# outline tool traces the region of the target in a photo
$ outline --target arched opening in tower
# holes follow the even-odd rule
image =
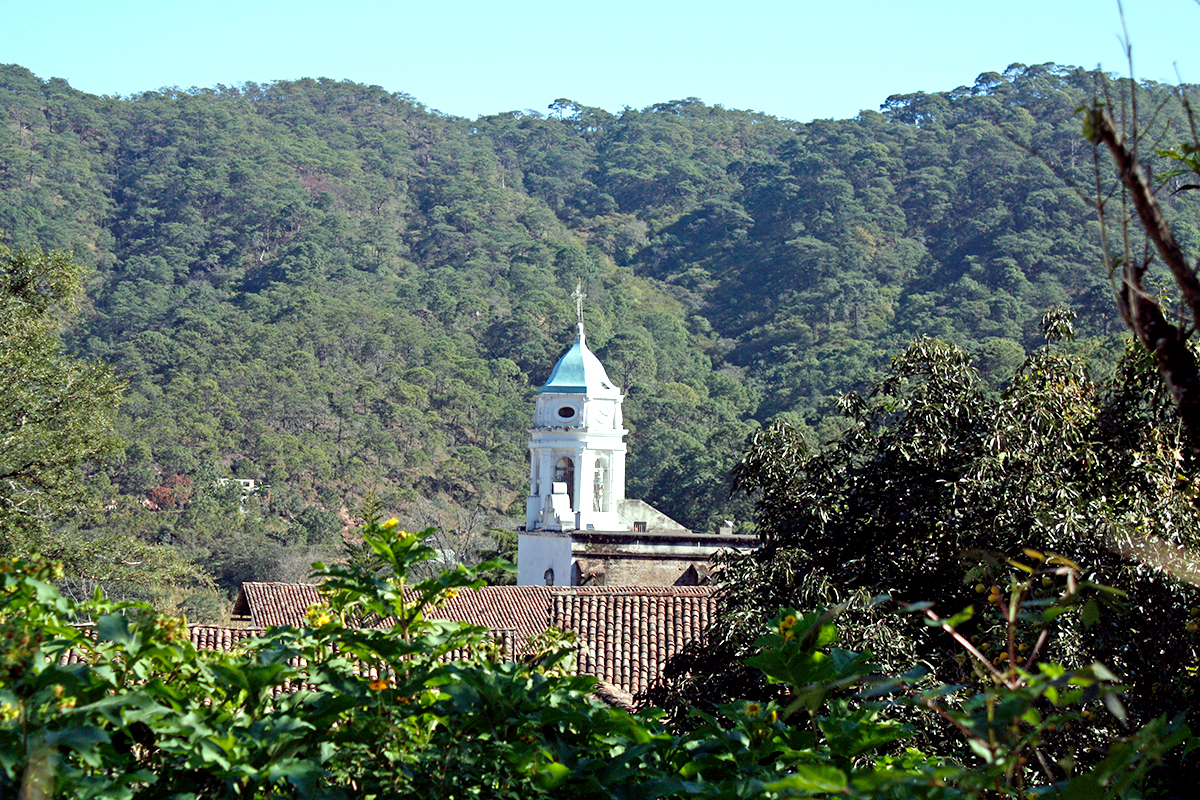
[[[570,504],[572,511],[576,510],[575,499],[575,469],[573,460],[568,457],[563,457],[558,460],[555,470],[554,482],[561,482],[566,484]]]

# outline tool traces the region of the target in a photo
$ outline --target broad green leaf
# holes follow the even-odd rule
[[[795,773],[781,780],[765,784],[763,788],[769,791],[786,791],[790,790],[807,792],[830,793],[842,793],[847,790],[848,782],[846,774],[835,767],[822,765],[800,764],[793,767]]]
[[[95,630],[99,641],[110,641],[127,646],[133,641],[133,637],[129,630],[127,617],[120,613],[110,613],[102,616],[96,621]]]

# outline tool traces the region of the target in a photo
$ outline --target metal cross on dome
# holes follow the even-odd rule
[[[583,312],[583,302],[587,297],[586,293],[582,291],[582,286],[581,281],[577,281],[577,286],[571,296],[576,302],[578,323],[582,324],[583,320],[582,314]]]

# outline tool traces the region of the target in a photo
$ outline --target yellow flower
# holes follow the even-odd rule
[[[382,528],[390,530],[398,526],[399,522],[397,518],[393,517],[382,524]]]
[[[458,587],[452,587],[447,590],[445,595],[447,599],[451,599],[457,597],[459,593]]]
[[[380,691],[389,688],[389,681],[381,678],[377,678],[369,683],[369,688],[374,691]]]
[[[312,627],[319,627],[332,623],[332,618],[326,607],[321,604],[315,604],[307,608],[305,615],[306,619]]]
[[[755,702],[747,702],[744,708],[744,712],[749,716],[758,716],[761,714],[762,708],[760,704]]]

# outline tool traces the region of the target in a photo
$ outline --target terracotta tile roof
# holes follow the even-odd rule
[[[551,587],[542,586],[486,586],[476,590],[461,591],[456,597],[448,599],[441,608],[427,610],[426,617],[432,619],[456,620],[494,630],[512,630],[521,642],[547,630],[550,624]]]
[[[576,631],[581,647],[578,657],[578,672],[590,674],[633,695],[644,690],[658,677],[667,660],[690,642],[702,639],[714,610],[713,590],[709,587],[577,587],[555,592],[551,624],[562,629]]]
[[[578,587],[504,586],[462,591],[439,608],[426,611],[429,619],[457,620],[487,628],[503,637],[507,653],[521,652],[527,639],[553,626],[575,632],[581,649],[576,663],[580,674],[592,674],[620,692],[635,694],[648,687],[659,675],[666,661],[689,642],[701,639],[714,611],[714,589],[704,586],[626,587]],[[249,616],[254,626],[281,625],[303,626],[305,609],[321,599],[314,585],[271,583],[244,583],[233,613]]]
[[[190,625],[188,629],[190,643],[198,649],[228,652],[236,650],[241,641],[266,633],[264,628],[230,627],[207,625]],[[60,662],[63,666],[79,663],[84,660],[79,651],[71,649],[62,656]],[[86,621],[75,626],[90,636],[94,636],[94,624]]]
[[[321,603],[317,585],[268,582],[246,582],[242,585],[232,611],[234,616],[249,616],[253,626],[261,627],[289,625],[299,627],[305,625],[305,612],[310,606]]]
[[[65,666],[72,665],[84,662],[84,659],[78,651],[74,649],[70,649],[60,656],[60,665]],[[80,623],[73,623],[73,627],[80,630],[88,636],[94,638],[94,624],[90,622],[84,622]]]
[[[598,586],[544,587],[553,594],[591,595],[648,596],[688,596],[711,597],[714,591],[712,586],[683,586],[669,585],[667,586]],[[542,588],[540,587],[525,587],[529,588]]]
[[[463,590],[455,597],[447,599],[441,607],[427,609],[426,618],[462,621],[498,632],[511,632],[509,637],[522,643],[530,637],[545,631],[549,625],[550,588],[542,586],[488,586],[475,590]],[[243,583],[233,609],[234,616],[250,616],[251,624],[257,627],[288,625],[300,627],[306,624],[305,613],[308,607],[322,602],[317,586],[305,584],[249,582]]]
[[[496,630],[515,630],[524,639],[547,629],[551,587],[537,586],[487,586],[477,590],[463,590],[455,597],[447,599],[442,607],[427,610],[426,617],[433,619],[452,619]],[[234,616],[249,616],[253,625],[260,627],[275,625],[304,626],[307,607],[322,602],[317,585],[258,582],[243,583],[233,609]]]
[[[189,638],[192,644],[198,649],[206,650],[231,651],[236,650],[243,640],[262,635],[266,632],[264,628],[236,628],[206,625],[190,625],[189,630]]]

